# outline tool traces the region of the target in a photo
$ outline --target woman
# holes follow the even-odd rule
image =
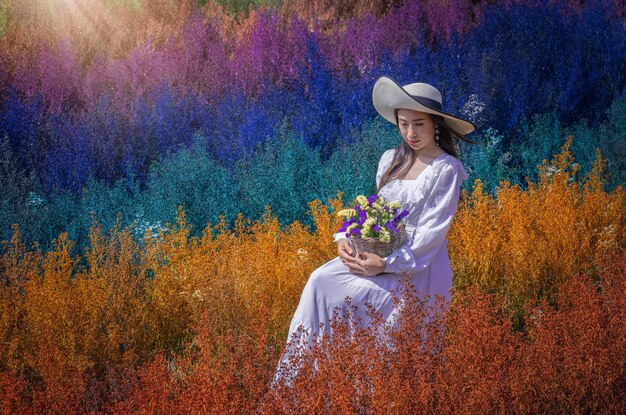
[[[407,237],[405,243],[388,256],[383,258],[373,253],[361,252],[355,257],[343,231],[333,236],[338,244],[338,256],[315,270],[304,287],[299,304],[290,325],[288,347],[279,364],[289,365],[289,358],[297,346],[310,345],[314,338],[327,331],[336,306],[342,314],[349,309],[344,299],[350,296],[352,304],[358,306],[357,315],[363,324],[368,324],[365,303],[369,303],[390,322],[393,318],[392,293],[399,288],[403,277],[407,276],[420,294],[432,302],[437,293],[449,301],[452,284],[452,273],[446,246],[446,235],[456,210],[462,183],[468,176],[457,155],[452,139],[452,134],[473,144],[464,135],[476,130],[472,123],[442,112],[441,95],[437,89],[426,83],[413,83],[402,87],[390,78],[382,76],[375,83],[372,96],[374,106],[381,116],[398,127],[402,139],[398,147],[384,152],[378,164],[376,179],[378,192],[388,202],[400,202],[403,210],[410,211],[405,220]],[[281,377],[278,369],[274,379]]]

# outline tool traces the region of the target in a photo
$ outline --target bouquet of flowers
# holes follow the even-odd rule
[[[359,251],[371,252],[383,257],[387,256],[402,244],[405,235],[404,224],[401,220],[410,212],[405,210],[399,213],[400,205],[397,201],[386,204],[382,196],[375,194],[368,197],[361,195],[356,197],[354,207],[341,210],[336,215],[345,218],[343,225],[337,232],[345,232],[355,254]]]

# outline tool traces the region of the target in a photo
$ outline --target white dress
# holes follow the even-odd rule
[[[393,316],[392,291],[399,289],[402,278],[407,275],[424,300],[428,296],[431,303],[437,293],[449,301],[452,284],[452,272],[448,255],[446,235],[456,211],[462,183],[469,177],[461,162],[455,157],[447,153],[438,155],[414,180],[391,180],[378,193],[384,197],[386,203],[396,201],[401,203],[401,210],[408,210],[409,214],[404,219],[407,237],[404,244],[386,257],[387,265],[384,273],[376,276],[364,276],[352,273],[338,256],[318,268],[311,274],[302,292],[299,304],[291,321],[287,342],[291,340],[299,325],[307,331],[300,333],[299,344],[312,344],[315,338],[329,331],[329,326],[335,307],[339,307],[341,315],[349,308],[344,300],[350,296],[352,304],[358,307],[356,316],[362,318],[362,324],[368,324],[365,303],[368,302],[391,323]],[[383,154],[379,163],[376,178],[377,186],[392,161],[395,149],[390,149]],[[287,365],[296,343],[286,350],[278,366],[274,381],[279,377],[281,362]],[[335,241],[346,237],[344,232],[334,234]]]

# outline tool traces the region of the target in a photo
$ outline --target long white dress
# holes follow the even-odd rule
[[[297,344],[311,345],[316,337],[328,332],[335,307],[339,307],[341,314],[349,309],[344,299],[350,296],[352,304],[358,307],[356,316],[361,318],[362,324],[369,323],[364,305],[367,301],[392,324],[394,308],[392,301],[392,293],[399,288],[403,277],[407,275],[422,297],[432,303],[435,294],[439,294],[449,301],[452,284],[452,272],[448,255],[446,235],[457,208],[461,186],[468,176],[460,160],[446,152],[438,156],[413,180],[391,180],[379,192],[387,202],[400,201],[401,210],[408,210],[409,214],[404,219],[407,237],[404,244],[386,257],[387,265],[384,273],[376,276],[364,276],[352,273],[338,256],[318,268],[311,274],[303,290],[298,306],[290,323],[288,345],[300,325],[306,331],[299,331],[298,343],[292,343],[291,348],[287,348],[279,362],[273,383],[281,376],[280,363],[287,364]],[[377,186],[392,161],[395,149],[390,149],[383,154],[379,162],[376,178]],[[334,234],[335,241],[346,237],[344,232]]]

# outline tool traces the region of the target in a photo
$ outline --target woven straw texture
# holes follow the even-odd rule
[[[361,252],[368,252],[376,254],[381,257],[386,257],[403,244],[405,233],[405,227],[403,223],[400,223],[397,228],[399,233],[392,234],[389,242],[382,242],[377,238],[361,237],[352,235],[349,237],[349,241],[353,250],[354,257]]]

